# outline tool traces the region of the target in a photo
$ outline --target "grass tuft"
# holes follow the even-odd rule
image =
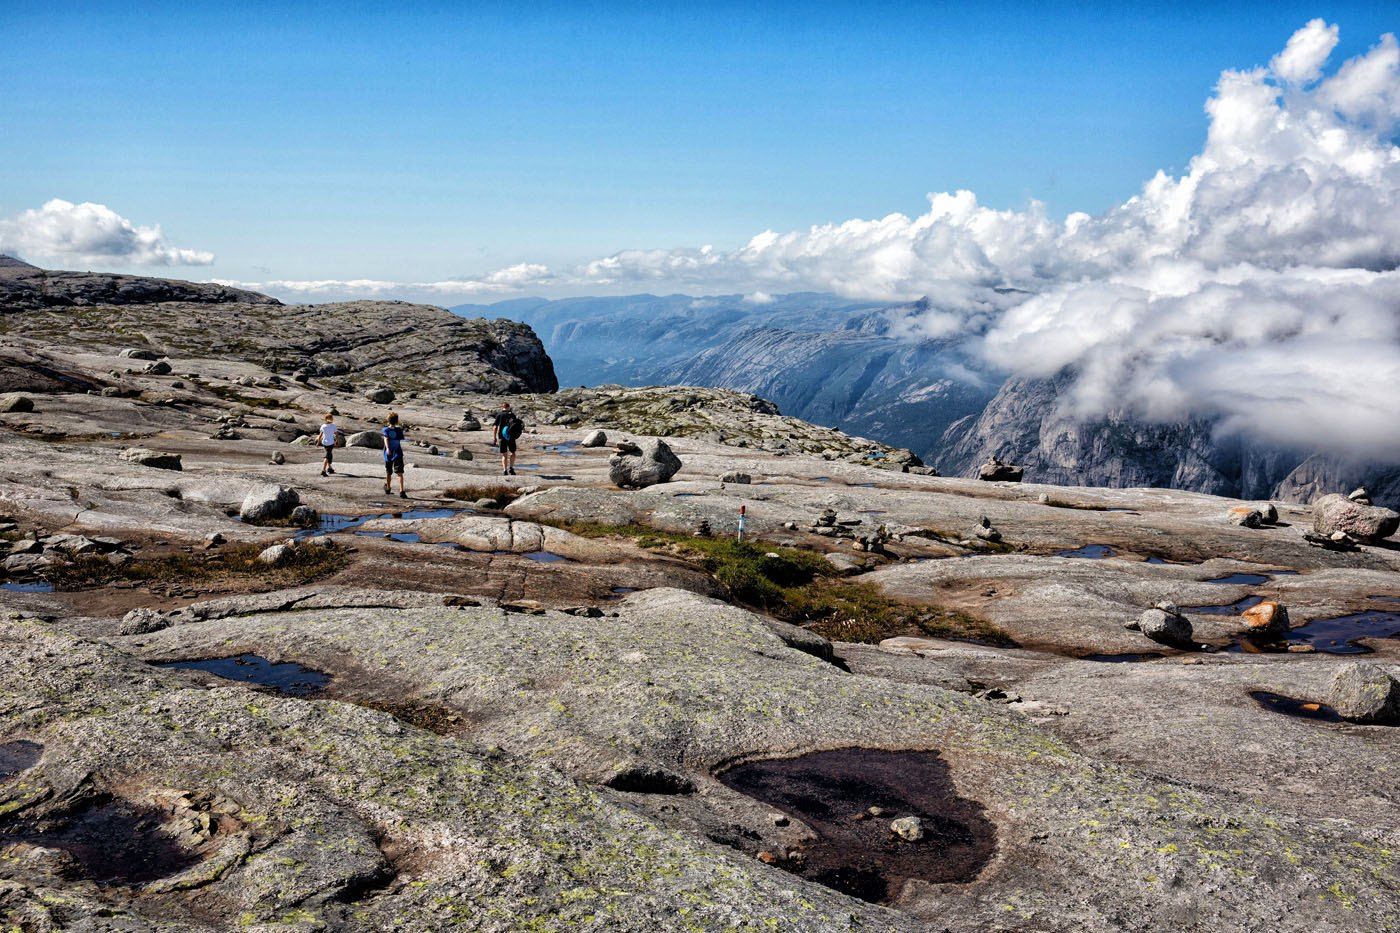
[[[484,498],[497,500],[502,507],[520,498],[521,494],[518,488],[501,484],[489,484],[487,485],[467,485],[449,488],[444,491],[445,496],[454,499],[464,501],[474,501]]]

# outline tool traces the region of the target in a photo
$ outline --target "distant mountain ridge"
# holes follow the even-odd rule
[[[1219,433],[1209,420],[1154,425],[1120,412],[1087,423],[1063,416],[1058,400],[1070,374],[1043,381],[983,374],[958,346],[963,335],[924,341],[901,324],[930,310],[926,301],[901,304],[853,301],[822,293],[794,293],[757,301],[737,294],[699,298],[684,295],[522,299],[487,306],[465,305],[452,310],[482,316],[503,315],[530,324],[543,340],[563,384],[704,385],[752,393],[775,402],[784,414],[912,450],[947,474],[973,475],[989,454],[1026,465],[1028,480],[1071,485],[1160,486],[1245,498],[1307,501],[1319,495],[1367,485],[1377,502],[1400,505],[1400,465],[1357,462],[1328,451],[1283,449]]]

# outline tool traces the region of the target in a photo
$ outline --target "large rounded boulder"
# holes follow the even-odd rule
[[[622,488],[641,488],[669,481],[673,475],[681,469],[682,463],[666,443],[659,439],[643,441],[640,445],[625,442],[617,445],[617,452],[609,458],[609,474],[611,482]]]
[[[1377,541],[1393,536],[1400,527],[1400,513],[1354,500],[1339,494],[1332,494],[1322,497],[1313,503],[1313,527],[1317,533],[1325,535],[1341,532],[1362,541]]]
[[[1368,662],[1350,662],[1339,668],[1332,678],[1328,698],[1331,706],[1344,718],[1361,723],[1400,723],[1400,683],[1379,665]]]
[[[244,522],[255,524],[276,521],[289,518],[300,503],[300,497],[296,490],[290,486],[278,484],[267,484],[253,489],[246,495],[241,504],[239,516]]]

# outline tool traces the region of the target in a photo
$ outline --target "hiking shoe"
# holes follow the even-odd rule
[[[385,485],[383,490],[386,495],[391,494],[391,488],[389,485]]]
[[[508,475],[512,476],[517,475],[515,469],[511,467],[508,471]]]
[[[328,475],[326,471],[322,470],[320,474],[321,477],[325,477]]]
[[[507,469],[503,469],[502,474],[503,476],[507,476],[510,475],[510,471]]]
[[[406,492],[402,491],[399,494],[399,498],[403,499],[407,499],[408,498]]]
[[[329,468],[327,471],[328,474],[335,474],[336,472],[333,468]]]

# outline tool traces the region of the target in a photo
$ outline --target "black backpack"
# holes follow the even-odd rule
[[[516,440],[523,432],[524,424],[517,414],[511,413],[502,428],[502,438],[508,440]]]

